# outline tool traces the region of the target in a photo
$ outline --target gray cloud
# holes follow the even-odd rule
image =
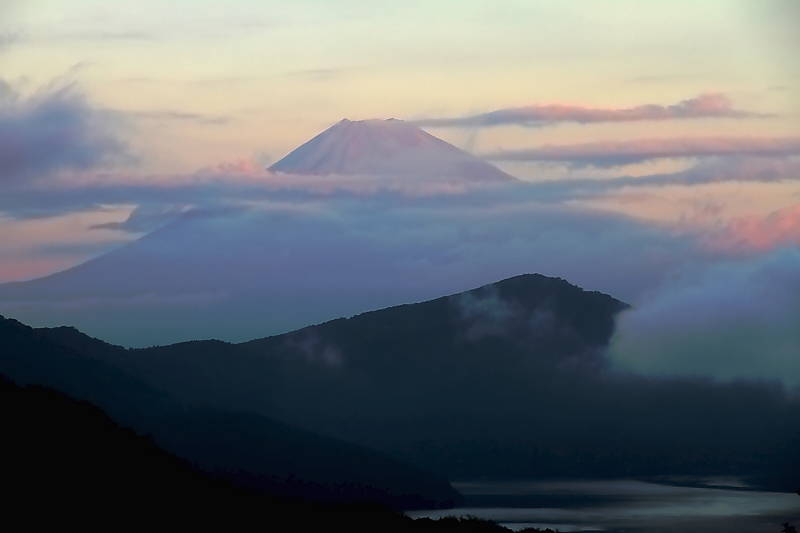
[[[773,159],[769,158],[732,156],[723,158],[717,157],[702,161],[693,167],[676,173],[651,175],[638,178],[627,178],[620,185],[630,184],[655,185],[682,184],[686,185],[732,181],[770,182],[786,180],[800,180],[800,161],[797,157]]]
[[[646,104],[630,108],[592,108],[580,106],[555,104],[502,109],[490,112],[462,117],[420,119],[413,122],[419,126],[433,127],[483,128],[513,125],[525,127],[542,127],[565,123],[589,124],[594,123],[652,121],[691,119],[702,118],[763,118],[772,116],[735,109],[727,97],[720,93],[709,93],[685,100],[673,105]]]
[[[139,31],[83,31],[81,32],[54,34],[38,37],[38,40],[55,42],[72,41],[151,41],[163,40],[165,36],[153,32]]]
[[[714,183],[733,182],[757,182],[800,181],[800,157],[772,158],[736,156],[704,158],[692,167],[678,172],[637,176],[623,176],[608,178],[567,178],[540,182],[531,185],[538,191],[538,196],[541,201],[558,202],[571,199],[589,199],[622,187],[655,187],[673,185],[682,185],[687,186]]]
[[[512,321],[523,311],[521,307],[503,299],[499,294],[496,288],[492,286],[484,294],[476,295],[468,292],[461,294],[454,298],[453,302],[456,306],[458,314],[465,329],[465,337],[469,340],[476,340],[487,336],[507,334]]]
[[[123,31],[119,32],[88,32],[64,37],[68,39],[102,41],[150,41],[163,39],[163,36],[151,32],[135,31]]]
[[[285,348],[298,353],[303,356],[309,364],[320,363],[329,366],[342,366],[342,357],[341,350],[329,341],[324,339],[313,329],[304,329],[292,333],[287,336],[284,344]]]
[[[195,122],[200,124],[215,125],[227,124],[232,121],[232,117],[226,116],[218,116],[176,111],[139,111],[126,113],[134,117],[143,119],[160,121],[169,120],[186,121]]]
[[[20,31],[11,31],[8,30],[0,32],[0,51],[23,40],[24,38],[24,33]]]
[[[181,205],[142,205],[135,208],[126,220],[121,222],[110,222],[91,226],[90,229],[106,229],[122,231],[132,233],[145,233],[161,227],[185,214],[191,210],[191,206]]]
[[[537,308],[529,309],[517,301],[504,299],[494,285],[473,291],[460,294],[453,298],[452,302],[456,308],[465,339],[472,341],[491,336],[510,336],[520,343],[530,343],[533,338],[552,333],[558,322],[549,301],[542,302]]]
[[[569,145],[549,145],[538,148],[503,151],[487,154],[483,157],[491,160],[502,161],[556,162],[567,164],[574,167],[585,167],[589,166],[605,168],[620,166],[659,159],[672,158],[734,156],[783,157],[800,155],[800,137],[761,138],[755,137],[701,137],[699,138],[639,139],[626,141],[606,141]]]
[[[7,184],[40,180],[62,171],[80,171],[109,167],[133,161],[133,157],[122,137],[123,122],[117,117],[93,108],[71,83],[55,82],[27,98],[20,98],[7,83],[0,81],[0,183]]]
[[[661,286],[639,305],[621,316],[610,352],[618,367],[653,376],[698,376],[726,380],[779,380],[791,387],[800,387],[800,250],[789,248],[745,262],[719,263],[699,272],[686,272]]]
[[[516,209],[528,202],[557,205],[565,200],[592,198],[621,187],[683,185],[737,181],[769,182],[800,179],[800,157],[770,158],[727,156],[706,158],[691,168],[674,173],[608,178],[568,178],[532,183],[521,182],[501,185],[465,183],[461,180],[437,180],[390,176],[289,176],[270,174],[261,170],[265,165],[248,161],[224,165],[183,176],[130,176],[117,173],[97,176],[90,180],[53,182],[47,188],[9,187],[0,196],[0,212],[19,219],[53,216],[81,210],[97,210],[100,205],[139,205],[130,222],[114,222],[105,229],[127,230],[136,233],[158,227],[186,205],[213,211],[237,209],[266,202],[298,208],[309,205],[334,206],[356,201],[385,202],[389,205],[402,205],[414,197],[416,205],[435,205],[447,208],[451,205],[496,205]]]

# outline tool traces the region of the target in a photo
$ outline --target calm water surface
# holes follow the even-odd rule
[[[513,530],[520,530],[526,527],[552,528],[562,532],[597,531],[628,533],[648,532],[653,533],[671,532],[780,533],[782,523],[788,521],[800,527],[800,497],[796,494],[752,491],[735,479],[697,480],[692,487],[628,480],[600,481],[496,481],[456,482],[452,485],[466,497],[465,508],[407,512],[412,517],[474,516],[493,520]]]

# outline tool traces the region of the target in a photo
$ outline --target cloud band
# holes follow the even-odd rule
[[[606,141],[568,145],[550,145],[530,149],[501,151],[483,155],[489,160],[502,161],[557,162],[577,167],[593,166],[606,168],[643,162],[656,159],[694,157],[734,156],[781,157],[791,156],[800,154],[800,137],[759,138],[751,137],[706,137],[702,138],[642,139],[626,141]]]
[[[554,104],[501,109],[485,113],[453,118],[433,118],[417,120],[413,122],[422,127],[486,128],[512,125],[533,128],[552,126],[561,123],[591,124],[596,123],[621,122],[656,121],[707,118],[766,118],[772,115],[749,112],[734,108],[728,97],[720,93],[707,93],[669,105],[646,104],[630,108],[594,108],[570,105]]]

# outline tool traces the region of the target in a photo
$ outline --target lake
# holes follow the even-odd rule
[[[747,486],[733,478],[685,479],[681,481],[688,486],[632,480],[586,481],[486,481],[454,482],[453,486],[465,496],[465,507],[455,509],[406,512],[413,518],[425,517],[436,518],[447,516],[474,516],[492,520],[516,531],[527,527],[551,528],[563,532],[580,532],[601,531],[610,533],[667,532],[695,533],[717,531],[728,533],[780,533],[782,523],[787,521],[800,528],[800,497],[796,494],[747,490]]]

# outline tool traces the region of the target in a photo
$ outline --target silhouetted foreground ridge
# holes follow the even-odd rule
[[[124,525],[130,520],[145,521],[155,519],[167,511],[176,518],[181,515],[201,520],[221,508],[245,507],[256,502],[248,494],[222,482],[214,482],[194,470],[190,466],[161,450],[149,438],[136,436],[133,431],[120,428],[97,407],[87,402],[74,400],[59,392],[40,386],[18,387],[4,376],[0,385],[0,410],[3,422],[3,468],[4,518],[19,520],[29,528],[52,522],[85,521],[86,525],[98,525],[112,516],[115,524]]]
[[[0,319],[0,371],[18,383],[45,385],[99,406],[123,426],[134,428],[140,434],[151,434],[156,444],[167,451],[190,461],[196,469],[216,479],[225,480],[242,489],[269,495],[333,504],[372,502],[395,510],[421,508],[451,507],[461,502],[461,497],[447,481],[422,469],[402,463],[376,451],[280,424],[259,415],[208,408],[195,408],[178,402],[109,364],[86,355],[81,351],[47,339],[46,330],[35,330],[13,320]],[[88,345],[106,345],[75,332],[81,338],[87,339]]]
[[[369,504],[329,506],[266,496],[237,488],[225,481],[215,481],[191,468],[187,463],[159,449],[152,440],[120,427],[95,406],[41,386],[19,387],[0,374],[0,417],[3,421],[2,460],[3,521],[21,529],[78,526],[84,529],[119,529],[134,526],[158,529],[165,527],[216,527],[228,530],[257,529],[292,531],[337,530],[341,531],[488,532],[510,531],[487,521],[450,519],[434,521],[424,519],[414,520],[378,506]]]

